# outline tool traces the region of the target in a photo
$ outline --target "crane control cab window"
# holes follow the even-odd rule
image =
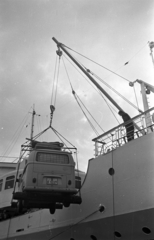
[[[12,188],[13,188],[14,184],[15,176],[13,175],[6,178],[5,186],[5,190]]]

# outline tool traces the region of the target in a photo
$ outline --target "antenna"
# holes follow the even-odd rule
[[[154,42],[149,42],[150,54],[152,59],[153,65],[154,67],[154,58],[153,54]]]

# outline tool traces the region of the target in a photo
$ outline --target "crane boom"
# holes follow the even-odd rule
[[[69,57],[80,69],[93,83],[107,98],[111,101],[116,108],[120,111],[120,110],[123,111],[121,107],[113,100],[115,99],[112,99],[110,95],[103,89],[87,71],[73,58],[71,54],[67,51],[62,43],[59,43],[54,37],[52,38],[55,43],[57,44],[58,48],[61,48]]]
[[[61,48],[67,55],[79,68],[90,80],[92,83],[93,81],[93,83],[112,103],[119,111],[121,111],[125,112],[109,94],[101,87],[89,73],[90,71],[87,69],[86,71],[73,57],[65,48],[64,44],[61,43],[57,41],[58,40],[53,37],[53,39],[52,37],[53,41],[57,44],[58,49]],[[134,122],[134,126],[135,126],[137,130],[141,130],[139,126],[135,123]]]

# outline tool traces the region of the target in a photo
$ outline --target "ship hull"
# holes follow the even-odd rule
[[[40,231],[40,229],[37,229],[37,232],[29,234],[22,234],[22,231],[17,233],[15,237],[10,237],[7,239],[14,240],[50,240],[48,239],[65,240],[71,239],[78,240],[88,240],[92,239],[94,240],[98,239],[105,240],[111,240],[115,238],[123,239],[128,240],[133,239],[137,240],[152,239],[154,238],[153,226],[154,216],[154,209],[149,209],[141,211],[125,214],[114,217],[110,217],[103,219],[96,220],[84,223],[81,223],[74,226],[70,226],[57,228],[50,228],[44,231]],[[2,238],[4,240],[7,238]]]
[[[56,210],[55,214],[51,215],[48,210],[41,210],[29,213],[4,221],[0,222],[0,240],[6,239],[35,240],[47,240],[52,239],[63,240],[102,239],[113,239],[115,238],[140,240],[154,239],[154,228],[153,224],[154,220],[154,150],[153,146],[154,140],[154,134],[150,133],[132,141],[110,152],[105,155],[101,155],[96,158],[89,161],[89,163],[86,177],[81,189],[82,205],[72,205],[68,208],[61,210]]]

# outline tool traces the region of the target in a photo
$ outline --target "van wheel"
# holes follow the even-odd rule
[[[63,203],[64,207],[68,208],[70,205],[70,203]]]
[[[54,214],[55,212],[55,207],[51,207],[50,210],[49,208],[50,214]]]

